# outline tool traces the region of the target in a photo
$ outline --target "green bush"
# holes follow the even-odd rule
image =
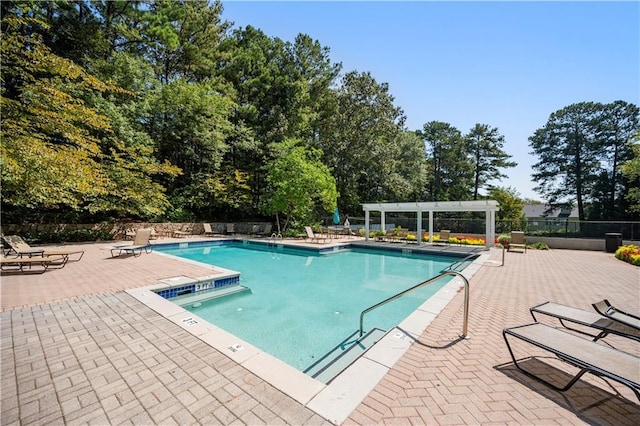
[[[507,248],[511,240],[511,238],[510,234],[500,234],[496,239],[497,243],[498,243],[504,247]]]
[[[77,229],[76,230],[47,232],[42,231],[34,233],[25,233],[21,235],[25,240],[34,243],[46,244],[49,243],[74,242],[106,241],[114,239],[114,235],[110,232],[105,230]]]
[[[535,242],[537,243],[528,244],[528,247],[533,249],[540,250],[549,250],[549,246],[546,243],[542,242]]]

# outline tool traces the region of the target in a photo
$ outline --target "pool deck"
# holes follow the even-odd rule
[[[469,339],[458,339],[462,318],[463,298],[461,292],[441,307],[421,334],[408,333],[396,342],[402,352],[381,375],[376,361],[369,361],[372,374],[354,379],[372,382],[370,391],[334,416],[313,404],[302,403],[271,383],[282,379],[250,368],[140,301],[142,288],[157,284],[159,280],[179,276],[199,277],[218,273],[216,269],[155,253],[111,259],[108,242],[67,246],[86,250],[82,260],[41,274],[2,274],[0,283],[1,383],[0,424],[281,424],[306,425],[338,423],[348,425],[394,424],[640,424],[640,406],[632,391],[623,385],[587,374],[566,393],[556,392],[515,370],[502,337],[502,328],[532,322],[528,307],[549,300],[591,311],[591,303],[604,299],[632,312],[640,310],[640,268],[625,263],[604,252],[561,250],[504,253],[496,248],[484,253],[470,281]],[[547,352],[517,344],[517,356],[538,355],[525,364],[536,371],[547,371],[562,381],[570,367],[552,362]],[[640,343],[610,335],[605,340],[620,349],[640,356]],[[334,397],[337,412],[353,396],[347,391]],[[197,241],[190,237],[177,242]],[[444,251],[457,248],[437,247]]]

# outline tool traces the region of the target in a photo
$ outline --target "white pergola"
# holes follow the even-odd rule
[[[365,213],[365,240],[369,240],[370,214],[371,211],[379,211],[381,215],[381,229],[385,230],[385,213],[390,212],[417,212],[417,243],[422,244],[422,218],[424,212],[428,212],[429,218],[429,242],[433,243],[433,212],[485,212],[486,216],[486,228],[485,243],[486,247],[492,247],[495,236],[495,214],[499,209],[497,200],[480,200],[478,201],[459,201],[425,202],[389,203],[371,203],[363,204],[363,209]]]

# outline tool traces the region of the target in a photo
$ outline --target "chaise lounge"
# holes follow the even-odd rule
[[[320,243],[320,239],[324,243],[327,239],[326,237],[318,236],[316,235],[310,226],[305,226],[305,230],[306,234],[305,240],[309,239],[312,242],[316,243]]]
[[[640,317],[636,315],[629,313],[623,311],[611,305],[607,299],[602,300],[602,301],[592,304],[595,310],[602,315],[629,326],[635,329],[640,329]]]
[[[215,234],[215,232],[213,231],[210,223],[203,223],[204,233],[205,236],[214,236]]]
[[[632,315],[623,313],[614,318],[608,317],[601,313],[588,311],[548,301],[530,308],[530,312],[534,320],[537,322],[536,314],[541,314],[557,318],[562,326],[570,330],[592,337],[594,341],[606,337],[609,333],[640,341],[640,320],[636,318],[634,327]],[[597,334],[591,334],[583,330],[567,325],[567,323],[576,324],[593,329],[600,330]],[[605,300],[592,306],[597,307],[605,310],[608,302]],[[623,322],[626,318],[627,322]]]
[[[50,250],[42,248],[36,248],[31,246],[18,235],[11,235],[9,236],[2,236],[2,240],[8,247],[5,255],[14,255],[18,257],[25,257],[42,256],[46,257],[51,256],[62,256],[66,258],[65,264],[68,261],[71,255],[79,254],[79,257],[74,261],[79,261],[84,254],[84,250]]]
[[[7,272],[13,271],[27,273],[25,272],[43,273],[51,267],[62,268],[65,266],[68,260],[68,256],[60,255],[50,255],[48,256],[7,258],[3,256],[0,260],[0,270]],[[40,266],[42,269],[33,269],[33,266]]]
[[[558,391],[565,391],[569,389],[587,372],[619,382],[631,388],[640,401],[640,357],[577,336],[541,323],[533,323],[504,329],[503,337],[515,366],[526,375]],[[558,386],[523,368],[516,358],[509,342],[508,336],[518,339],[552,353],[562,360],[580,369],[578,373],[564,386]]]
[[[133,254],[133,257],[140,256],[143,250],[147,253],[149,253],[154,249],[150,242],[151,234],[152,229],[138,229],[135,238],[132,244],[128,245],[118,245],[111,248],[111,257],[117,257],[123,254]]]

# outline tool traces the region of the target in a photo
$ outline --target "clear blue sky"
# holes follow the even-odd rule
[[[496,127],[505,138],[504,149],[519,166],[507,170],[509,178],[497,184],[515,188],[522,197],[543,200],[533,189],[531,165],[538,161],[530,152],[528,137],[545,125],[551,113],[574,103],[589,101],[605,103],[620,100],[640,105],[640,1],[608,2],[551,2],[454,1],[444,2],[415,1],[399,2],[365,1],[346,2],[338,1],[253,1],[223,0],[223,19],[233,22],[235,28],[251,25],[262,30],[266,35],[293,42],[297,34],[307,34],[329,49],[331,61],[343,63],[343,73],[354,71],[371,73],[378,83],[387,83],[396,105],[405,111],[408,130],[417,130],[432,120],[447,122],[466,134],[477,122]]]

